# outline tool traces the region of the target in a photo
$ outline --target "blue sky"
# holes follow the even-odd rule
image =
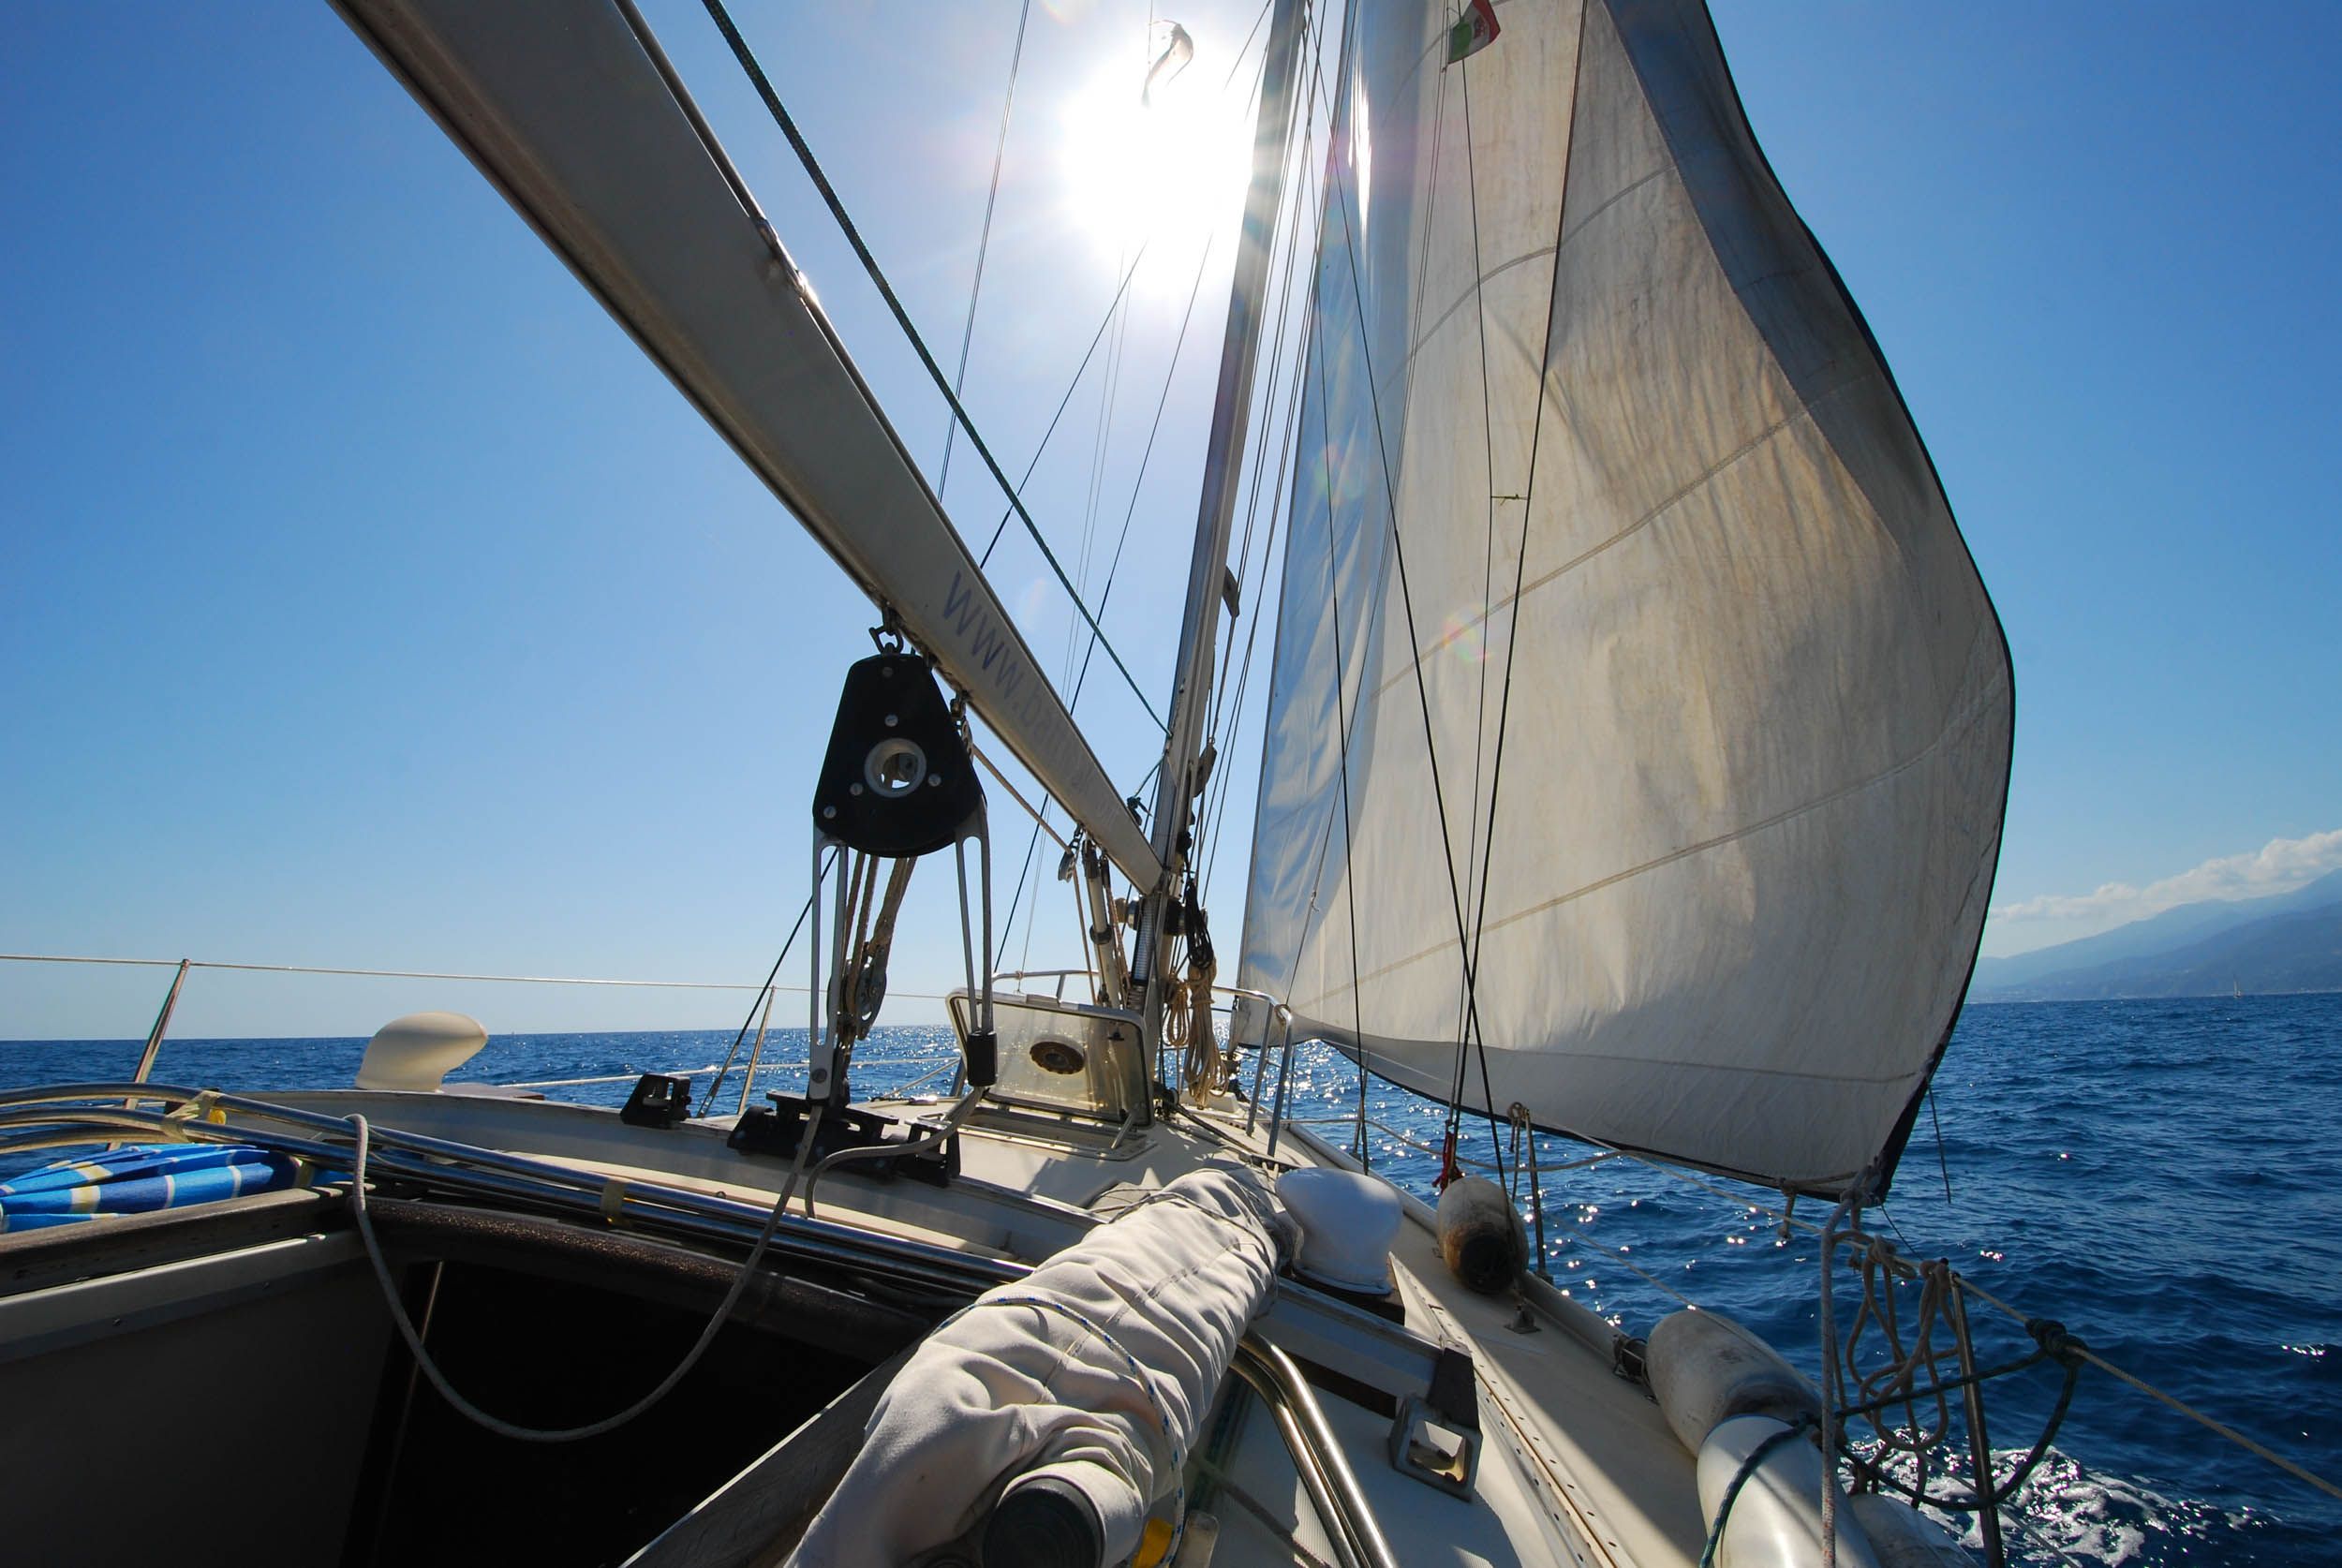
[[[185,10],[52,3],[19,8],[0,71],[0,950],[754,982],[805,897],[809,781],[842,670],[869,622],[823,557],[321,4]],[[2342,441],[2340,10],[2272,7],[2245,25],[2174,7],[1728,4],[1717,20],[1754,124],[1782,179],[1860,299],[1909,400],[2008,629],[2019,673],[2018,754],[1990,951],[2082,934],[2173,886],[2232,895],[2342,862],[2342,640],[2331,466]],[[931,342],[957,345],[1016,7],[847,5],[738,11]],[[1066,116],[1111,61],[1144,55],[1142,7],[1036,6],[969,378],[970,404],[1004,456],[1027,454],[1113,292],[1113,241],[1080,213]],[[1165,688],[1195,466],[1224,286],[1213,257],[1147,484],[1134,481],[1196,254],[1164,243],[1142,274],[1100,494],[1107,536],[1133,510],[1116,637],[1152,692]],[[917,452],[940,450],[944,421],[695,5],[650,14]],[[466,1006],[498,1029],[728,1024],[736,999],[207,975],[189,984],[179,1033],[361,1032],[407,1006]],[[0,966],[0,1038],[142,1033],[162,977]],[[1075,567],[1096,423],[1094,396],[1037,478],[1032,505]],[[1029,547],[1009,544],[998,576],[1048,661],[1065,648],[1065,610]],[[1134,703],[1096,675],[1080,713],[1126,785],[1152,761]],[[940,990],[957,964],[940,876],[908,932],[899,986]],[[1253,7],[1198,5],[1180,15],[1214,83]],[[967,532],[990,530],[977,467],[959,453],[948,495]],[[1072,916],[1052,881],[1032,961],[1070,962]],[[2278,843],[2265,876],[2184,875]],[[1005,903],[1025,834],[1001,810]]]

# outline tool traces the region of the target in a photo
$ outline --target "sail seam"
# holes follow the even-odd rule
[[[1808,802],[1612,874],[1506,916],[1486,928],[1499,929],[1663,866],[1766,831],[1886,782],[1917,766],[1975,723],[1997,685],[1997,681],[1980,685],[1929,745],[1901,762]],[[1444,942],[1386,964],[1362,977],[1366,980],[1375,980],[1445,951]],[[1322,998],[1294,1005],[1297,1011]]]
[[[1485,614],[1458,625],[1420,650],[1425,655],[1440,652],[1491,620],[1494,613],[1520,600],[1638,533],[1723,473],[1801,421],[1815,423],[1810,407],[1801,407],[1765,429],[1622,529],[1521,585],[1517,594],[1490,606]],[[1403,673],[1391,676],[1375,688],[1377,702],[1405,677]],[[1831,397],[1869,373],[1864,370],[1823,394]]]
[[[1685,1068],[1705,1072],[1828,1085],[1874,1087],[1908,1082],[1920,1076],[1919,1069],[1880,1075],[1832,1073],[1712,1061],[1693,1058],[1666,1058],[1608,1052],[1590,1052],[1548,1043],[1537,1047],[1495,1047],[1499,1052],[1531,1050],[1580,1062],[1619,1063],[1633,1067]],[[1354,1051],[1396,1062],[1398,1058],[1389,1051],[1379,1052],[1365,1040],[1342,1033],[1340,1026],[1313,1017],[1299,1007],[1294,1007],[1297,1039],[1310,1029],[1327,1031],[1327,1043],[1345,1051]]]
[[[1399,369],[1403,372],[1454,316],[1481,292],[1487,284],[1513,270],[1549,257],[1558,261],[1559,252],[1611,207],[1644,185],[1664,177],[1669,170],[1662,169],[1638,178],[1604,201],[1578,224],[1560,235],[1555,244],[1539,247],[1514,257],[1477,275],[1471,287],[1460,292],[1414,342]]]
[[[1486,285],[1510,272],[1542,259],[1557,256],[1557,246],[1546,244],[1509,259],[1476,275],[1472,285],[1460,293],[1414,341],[1400,369],[1405,371],[1453,318],[1483,292]]]

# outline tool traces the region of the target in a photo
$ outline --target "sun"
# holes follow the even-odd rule
[[[1177,274],[1192,266],[1196,252],[1215,232],[1232,231],[1240,215],[1252,161],[1252,107],[1240,91],[1219,92],[1200,48],[1193,65],[1169,82],[1159,81],[1142,103],[1143,76],[1124,64],[1095,76],[1069,100],[1064,111],[1061,146],[1065,200],[1074,223],[1106,265],[1126,264],[1143,242],[1149,245],[1149,262],[1143,273],[1172,288]]]

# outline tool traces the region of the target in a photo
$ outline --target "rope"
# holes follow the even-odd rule
[[[1956,1354],[1956,1347],[1937,1352],[1932,1342],[1952,1286],[1949,1264],[1941,1259],[1919,1265],[1915,1272],[1883,1237],[1870,1237],[1858,1261],[1862,1280],[1862,1301],[1844,1343],[1842,1355],[1861,1400],[1875,1407],[1868,1418],[1883,1446],[1918,1457],[1940,1443],[1949,1430],[1950,1416],[1939,1370],[1942,1359]],[[1887,1347],[1884,1363],[1865,1375],[1856,1366],[1858,1348],[1867,1327],[1875,1324]],[[1923,1372],[1931,1379],[1938,1420],[1931,1431],[1919,1427],[1914,1401],[1915,1383]],[[1915,1276],[1920,1287],[1916,1317],[1906,1349],[1897,1282]],[[1907,1421],[1903,1428],[1893,1428],[1878,1418],[1886,1405],[1905,1403]]]
[[[2109,1362],[2076,1339],[2068,1343],[2079,1357],[2330,1497],[2342,1501],[2342,1486],[2317,1474],[2259,1442]],[[2028,1326],[2034,1321],[1964,1276],[1956,1276],[1960,1288]]]
[[[1821,1568],[1836,1568],[1837,1544],[1835,1458],[1840,1449],[1840,1408],[1845,1402],[1832,1287],[1836,1245],[1845,1237],[1836,1229],[1844,1220],[1859,1227],[1860,1186],[1851,1185],[1822,1228],[1819,1250],[1820,1270],[1818,1325],[1821,1338],[1822,1377],[1819,1387],[1823,1472],[1819,1501]]]
[[[703,0],[704,6],[789,143],[908,341],[983,461],[1050,568],[1157,728],[1167,728],[1145,692],[1104,634],[1098,621],[1077,591],[940,367],[801,133],[720,0]]]
[[[1217,972],[1216,962],[1189,962],[1184,979],[1172,978],[1166,982],[1163,1033],[1165,1047],[1180,1058],[1182,1089],[1192,1102],[1200,1104],[1226,1091],[1238,1069],[1232,1053],[1223,1054],[1212,1023],[1211,997]]]
[[[917,1138],[896,1144],[885,1143],[850,1146],[828,1155],[815,1166],[806,1184],[804,1202],[808,1219],[817,1218],[813,1200],[819,1181],[833,1167],[852,1161],[892,1156],[906,1156],[925,1153],[954,1135],[989,1092],[982,1087],[972,1088],[947,1114],[941,1126]]]
[[[1744,1486],[1772,1452],[1812,1430],[1813,1417],[1802,1414],[1782,1430],[1768,1436],[1754,1448],[1736,1472],[1724,1495],[1699,1560],[1699,1568],[1713,1568],[1732,1508]],[[1825,1562],[1829,1558],[1830,1539],[1825,1535]]]
[[[734,1310],[750,1278],[754,1276],[793,1195],[825,1106],[817,1102],[781,1191],[721,1303],[686,1355],[658,1385],[632,1404],[612,1415],[580,1427],[550,1429],[523,1427],[486,1413],[457,1393],[427,1349],[408,1314],[372,1224],[365,1185],[370,1130],[363,1115],[348,1117],[354,1139],[349,1196],[350,1212],[393,1323],[422,1372],[453,1410],[485,1429],[516,1441],[540,1443],[565,1443],[595,1437],[622,1427],[663,1399],[700,1361]]]

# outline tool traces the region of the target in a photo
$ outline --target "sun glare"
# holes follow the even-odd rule
[[[1146,274],[1168,281],[1176,271],[1152,264],[1175,256],[1192,259],[1208,235],[1238,222],[1250,172],[1252,131],[1248,104],[1238,92],[1221,93],[1200,49],[1193,66],[1141,101],[1141,77],[1124,65],[1095,77],[1066,105],[1062,141],[1066,197],[1075,223],[1108,265],[1130,256],[1142,242],[1153,241]]]

